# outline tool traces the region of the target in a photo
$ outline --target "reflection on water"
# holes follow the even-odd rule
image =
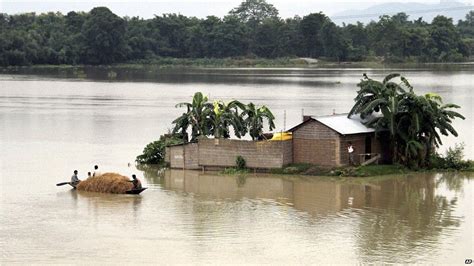
[[[201,201],[212,201],[237,202],[258,200],[265,204],[280,206],[290,206],[296,210],[310,215],[308,222],[317,224],[323,221],[351,227],[351,235],[338,237],[355,237],[353,245],[357,251],[360,261],[366,262],[411,263],[437,258],[447,261],[455,257],[440,257],[440,249],[446,241],[451,241],[454,236],[459,234],[460,227],[463,235],[472,235],[472,228],[463,224],[466,214],[459,211],[459,199],[465,197],[464,184],[471,190],[468,197],[472,199],[472,183],[468,182],[474,175],[467,173],[420,174],[415,176],[405,176],[389,178],[382,181],[363,182],[356,180],[346,182],[332,181],[327,178],[292,179],[260,175],[225,176],[195,171],[167,170],[156,175],[157,171],[152,168],[145,171],[145,177],[149,180],[159,180],[163,188],[184,195],[191,195]],[[472,209],[472,202],[465,198],[461,204]],[[453,254],[468,256],[464,248]]]

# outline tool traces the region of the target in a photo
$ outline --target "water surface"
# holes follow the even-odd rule
[[[155,263],[159,262],[176,263],[340,263],[398,262],[403,263],[461,263],[472,254],[472,174],[432,174],[392,177],[374,181],[360,180],[336,181],[325,178],[306,179],[257,175],[242,177],[193,172],[169,171],[158,174],[156,169],[136,170],[133,161],[147,143],[156,139],[171,127],[171,121],[183,111],[173,107],[177,102],[189,101],[194,91],[201,91],[214,99],[250,101],[268,106],[275,112],[278,131],[299,124],[302,113],[320,115],[347,112],[353,102],[357,83],[363,72],[380,79],[391,69],[243,69],[140,72],[116,70],[116,79],[108,80],[107,73],[111,70],[86,70],[75,73],[46,73],[0,74],[0,262],[75,263]],[[446,138],[444,148],[462,140],[466,143],[466,157],[473,159],[472,69],[454,71],[421,69],[398,70],[408,77],[419,93],[434,91],[447,101],[459,104],[467,120],[454,123],[460,134],[459,138]],[[128,175],[136,172],[149,189],[139,196],[82,193],[53,185],[67,180],[75,168],[83,178],[98,163],[103,172],[112,171]]]

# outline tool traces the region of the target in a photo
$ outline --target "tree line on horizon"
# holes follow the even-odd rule
[[[474,10],[468,13],[465,20],[459,20],[455,25],[451,19],[441,15],[434,18],[430,24],[421,19],[411,20],[404,12],[391,16],[385,15],[365,25],[361,23],[338,26],[322,13],[312,13],[305,16],[283,19],[278,16],[278,10],[264,0],[246,0],[223,17],[209,16],[203,19],[175,14],[165,14],[149,19],[137,17],[119,17],[105,7],[97,7],[88,12],[70,12],[65,15],[53,12],[40,14],[30,13],[11,15],[0,13],[0,66],[13,66],[39,64],[90,64],[94,65],[127,62],[150,62],[155,59],[164,58],[264,58],[301,57],[322,58],[335,61],[360,61],[382,58],[388,62],[451,62],[467,60],[474,52]]]

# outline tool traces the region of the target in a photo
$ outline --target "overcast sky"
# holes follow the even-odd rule
[[[5,13],[12,14],[28,12],[35,12],[39,13],[51,11],[58,11],[65,13],[72,11],[88,11],[94,7],[99,6],[107,6],[115,13],[121,16],[139,16],[145,18],[151,18],[155,14],[160,15],[164,13],[179,13],[188,16],[194,16],[202,18],[212,14],[221,17],[228,13],[228,11],[240,4],[243,0],[179,0],[175,1],[165,0],[116,0],[96,1],[88,0],[84,1],[36,0],[0,0],[0,12]],[[312,0],[266,0],[271,3],[279,10],[281,17],[285,18],[297,15],[303,16],[310,13],[321,11],[330,16],[335,13],[346,10],[363,9],[375,4],[391,2],[408,2],[431,3],[439,3],[440,0],[435,1],[429,0],[379,0],[367,1],[345,0],[326,0],[322,1]],[[462,2],[468,4],[472,4],[474,0],[460,0],[457,2]]]

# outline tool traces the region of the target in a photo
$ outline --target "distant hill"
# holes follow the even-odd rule
[[[369,23],[372,20],[378,21],[379,16],[386,14],[387,15],[393,15],[400,12],[404,12],[408,14],[411,21],[422,17],[424,21],[431,22],[434,17],[438,15],[443,15],[452,18],[454,23],[461,19],[465,19],[465,15],[471,10],[474,10],[474,6],[453,1],[453,2],[443,1],[437,4],[409,3],[402,3],[394,2],[375,5],[363,10],[348,10],[334,14],[331,18],[334,22],[340,25],[344,22],[347,24],[359,21],[365,24]]]

